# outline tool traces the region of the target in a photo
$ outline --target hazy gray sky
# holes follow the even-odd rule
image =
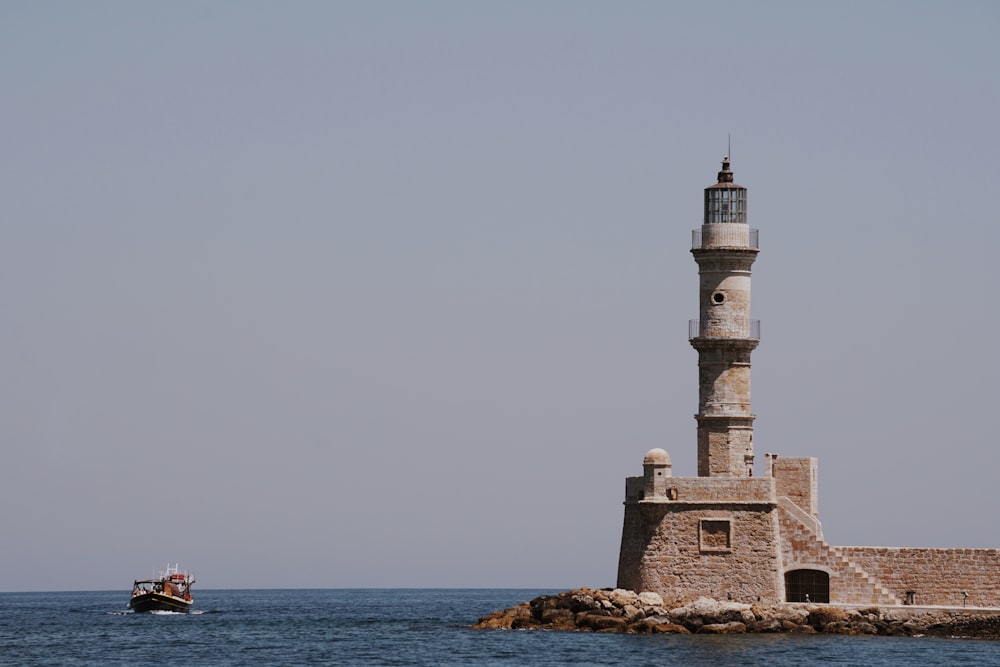
[[[750,223],[761,231],[752,311],[762,322],[762,342],[752,359],[756,452],[820,458],[820,515],[828,542],[845,545],[1000,547],[994,415],[1000,397],[996,260],[1000,240],[996,167],[1000,110],[1000,4],[993,2],[152,2],[3,1],[0,5],[0,370],[0,590],[114,589],[173,560],[197,573],[201,587],[595,587],[615,584],[625,476],[641,474],[642,455],[653,446],[669,450],[676,475],[696,475],[697,355],[687,342],[687,320],[698,316],[697,267],[690,255],[690,231],[700,225],[703,188],[713,183],[731,131],[736,181],[749,188]]]

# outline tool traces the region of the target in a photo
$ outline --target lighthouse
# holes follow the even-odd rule
[[[750,355],[759,343],[759,321],[750,320],[751,267],[759,251],[757,230],[749,228],[747,220],[747,189],[735,183],[728,156],[725,156],[716,183],[706,188],[704,194],[704,219],[700,230],[694,230],[691,251],[699,269],[699,319],[689,322],[689,340],[698,354],[699,382],[699,400],[697,413],[698,477],[753,477],[753,416],[750,403]]]
[[[804,509],[793,509],[797,521],[808,521],[806,532],[822,540],[815,504],[815,461],[782,456],[779,462],[772,458],[762,475],[754,476],[753,416],[750,404],[750,355],[759,343],[759,325],[750,319],[751,267],[758,253],[758,233],[747,225],[747,189],[735,183],[728,155],[714,184],[704,189],[704,216],[701,227],[693,232],[691,251],[699,269],[699,318],[689,322],[689,341],[698,354],[699,390],[697,421],[698,463],[696,477],[675,476],[668,451],[659,447],[649,450],[643,460],[643,476],[626,478],[625,508],[617,586],[636,591],[653,591],[678,602],[705,596],[744,601],[778,601],[786,599],[780,501],[791,507],[798,501]],[[788,557],[795,558],[789,545]]]
[[[921,600],[924,604],[952,606],[965,603],[965,591],[974,591],[983,606],[1000,606],[1000,549],[921,549],[874,547],[834,547],[825,541],[818,511],[818,459],[768,453],[761,475],[754,476],[753,417],[750,402],[750,356],[760,341],[759,323],[750,319],[751,268],[758,253],[758,233],[747,225],[747,189],[735,183],[728,155],[714,184],[704,189],[704,220],[694,232],[691,251],[699,269],[699,318],[690,322],[689,341],[698,354],[699,390],[697,421],[698,476],[675,475],[669,451],[658,446],[648,450],[642,462],[643,475],[627,477],[617,583],[618,588],[659,593],[665,602],[677,606],[705,596],[748,603],[806,602],[893,607]]]

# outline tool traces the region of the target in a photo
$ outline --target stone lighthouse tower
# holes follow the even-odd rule
[[[675,476],[668,451],[656,446],[644,455],[642,476],[626,477],[624,513],[617,582],[618,588],[659,593],[666,602],[681,604],[703,596],[745,602],[803,602],[890,606],[914,603],[915,596],[927,605],[961,605],[972,590],[986,606],[1000,606],[1000,549],[917,549],[874,547],[833,547],[824,540],[818,509],[818,464],[815,458],[768,455],[761,476],[753,476],[753,416],[750,404],[750,355],[759,343],[759,323],[750,320],[751,267],[758,254],[757,232],[747,225],[747,190],[735,183],[727,155],[716,183],[704,190],[704,224],[693,233],[692,253],[700,271],[700,318],[690,323],[689,338],[699,357],[699,406],[697,420],[698,476]]]
[[[747,225],[747,189],[735,184],[728,157],[724,161],[716,183],[705,189],[703,225],[693,233],[692,254],[699,267],[700,317],[690,323],[689,338],[699,357],[699,409],[697,415],[698,477],[674,476],[668,452],[655,447],[643,459],[643,477],[626,477],[626,497],[617,586],[636,591],[653,591],[678,602],[706,595],[719,599],[779,601],[785,599],[779,501],[793,506],[793,495],[806,509],[793,510],[811,524],[815,535],[819,531],[810,481],[816,466],[802,460],[782,458],[780,466],[772,460],[762,476],[753,476],[753,416],[750,406],[750,355],[759,342],[759,326],[749,318],[751,267],[758,253],[756,232]]]
[[[750,319],[751,267],[758,253],[756,230],[751,230],[747,223],[747,189],[735,183],[728,156],[723,160],[717,183],[704,190],[704,225],[693,233],[692,254],[699,267],[700,287],[700,318],[689,323],[690,344],[698,351],[699,381],[699,402],[697,415],[698,477],[753,477],[753,416],[750,405],[750,355],[759,342],[759,322]]]

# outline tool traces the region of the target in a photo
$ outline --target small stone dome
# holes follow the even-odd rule
[[[643,465],[672,465],[669,454],[663,448],[655,448],[648,451],[645,456],[643,461]]]

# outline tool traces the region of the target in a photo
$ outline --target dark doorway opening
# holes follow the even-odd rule
[[[786,601],[791,602],[804,602],[829,603],[829,574],[823,571],[803,569],[790,571],[785,574]]]

